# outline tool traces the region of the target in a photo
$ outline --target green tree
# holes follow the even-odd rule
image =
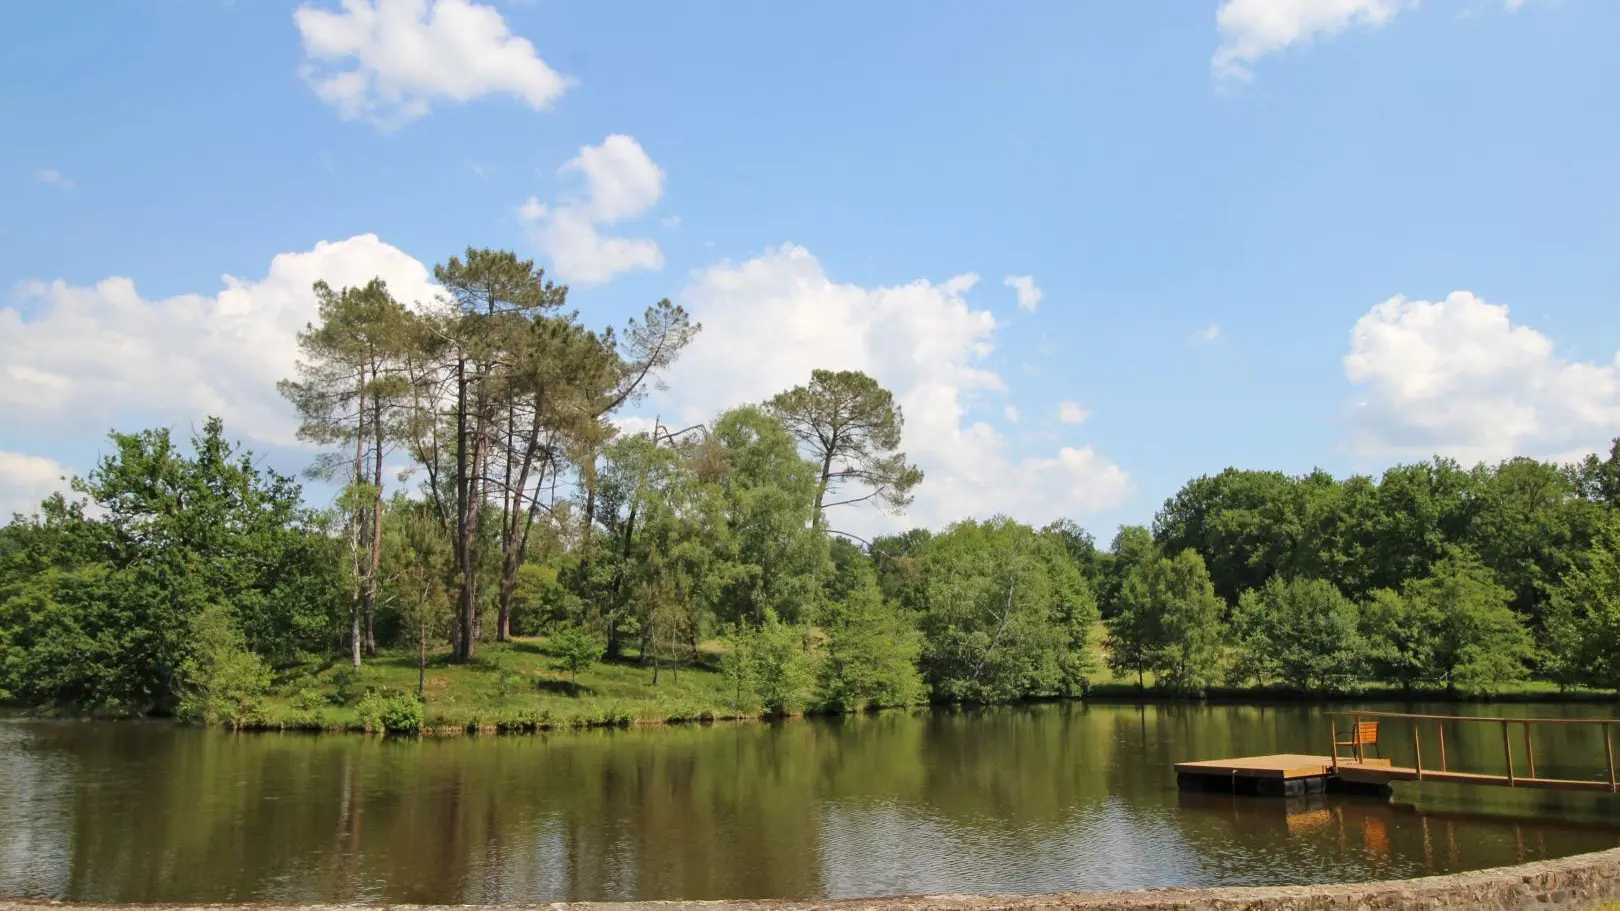
[[[742,407],[725,413],[716,421],[709,441],[717,447],[710,455],[722,463],[712,470],[723,501],[728,545],[728,574],[716,605],[722,620],[758,623],[769,609],[788,622],[802,622],[815,601],[818,580],[825,568],[827,540],[813,526],[817,480],[816,467],[800,456],[793,437],[778,420],[757,407]]]
[[[1092,593],[1060,542],[1005,517],[956,523],[927,543],[923,573],[924,605],[917,622],[925,638],[921,666],[934,696],[944,701],[999,702],[1036,696],[1077,695],[1085,691],[1093,661],[1088,638],[1098,615]]]
[[[298,380],[281,380],[277,388],[296,408],[300,416],[299,439],[337,448],[318,459],[311,471],[316,477],[340,479],[345,489],[339,501],[346,518],[355,595],[351,610],[350,639],[352,664],[360,666],[362,653],[375,653],[374,621],[383,530],[383,464],[398,440],[409,386],[404,377],[403,358],[411,316],[392,296],[379,278],[362,287],[334,290],[322,280],[314,284],[320,323],[307,325],[298,337],[301,358],[297,365]]]
[[[1433,605],[1426,600],[1409,599],[1396,589],[1375,589],[1361,605],[1361,627],[1366,644],[1369,667],[1375,680],[1397,683],[1408,692],[1417,685],[1433,678],[1433,654],[1436,642],[1433,632],[1439,625],[1439,618],[1433,615]]]
[[[1236,653],[1235,675],[1243,679],[1257,679],[1262,683],[1277,680],[1297,690],[1340,689],[1353,681],[1360,671],[1365,652],[1359,629],[1359,615],[1356,605],[1327,580],[1298,578],[1287,580],[1274,576],[1261,589],[1244,592],[1233,614],[1232,630]]]
[[[1236,600],[1242,591],[1257,588],[1277,572],[1291,568],[1304,542],[1305,531],[1297,481],[1280,472],[1246,471],[1230,468],[1215,476],[1193,480],[1167,502],[1154,521],[1154,538],[1164,554],[1177,554],[1189,549],[1196,551],[1205,562],[1215,591],[1228,603]]]
[[[1574,499],[1575,489],[1566,473],[1557,466],[1526,458],[1515,458],[1494,467],[1479,466],[1474,472],[1475,501],[1466,543],[1512,594],[1511,607],[1535,627],[1539,625],[1547,593],[1566,569],[1571,558],[1588,546],[1591,536],[1587,511]]]
[[[1150,587],[1156,561],[1133,566],[1123,580],[1112,590],[1112,610],[1105,620],[1106,636],[1104,643],[1108,666],[1117,678],[1135,674],[1139,692],[1146,690],[1146,673],[1156,665],[1164,641],[1160,612]]]
[[[1226,606],[1214,589],[1202,559],[1195,551],[1185,550],[1171,558],[1163,558],[1143,570],[1142,578],[1149,609],[1155,612],[1158,641],[1153,664],[1159,686],[1176,692],[1199,693],[1215,681],[1220,671],[1222,624]]]
[[[300,491],[292,479],[257,468],[250,452],[239,452],[225,440],[221,421],[209,418],[189,457],[173,445],[167,430],[111,435],[113,452],[73,487],[98,509],[93,520],[82,505],[55,496],[36,518],[13,525],[0,574],[0,687],[30,705],[62,704],[93,711],[128,713],[172,710],[189,687],[185,667],[200,667],[198,619],[205,611],[225,611],[244,648],[274,666],[288,666],[329,648],[335,637],[339,582],[336,551],[300,505]]]
[[[405,641],[414,646],[418,656],[418,698],[425,696],[425,672],[430,643],[447,641],[452,593],[450,586],[453,565],[450,542],[426,503],[409,501],[403,494],[396,494],[387,507],[382,570],[385,581],[385,596],[397,604]]]
[[[583,626],[571,625],[553,634],[548,641],[548,648],[569,675],[571,687],[576,698],[578,694],[578,674],[592,667],[604,656],[606,646],[596,635]]]
[[[743,687],[756,698],[768,715],[785,715],[802,709],[810,700],[816,673],[816,659],[808,646],[808,631],[803,627],[783,622],[770,610],[759,625],[735,627],[729,639],[728,647],[734,657],[729,660],[727,673],[740,681]]]
[[[1385,677],[1409,686],[1422,679],[1444,684],[1448,691],[1487,693],[1528,676],[1525,662],[1533,656],[1532,639],[1509,604],[1513,593],[1496,582],[1490,570],[1468,551],[1453,550],[1435,564],[1432,576],[1409,581],[1399,595],[1377,594],[1365,612],[1373,666]]]
[[[1565,685],[1582,684],[1620,692],[1620,512],[1609,512],[1588,555],[1553,589],[1546,617],[1548,653],[1547,666],[1555,680]]]
[[[1154,563],[1161,555],[1151,533],[1145,526],[1125,525],[1120,527],[1111,543],[1100,570],[1101,582],[1097,592],[1097,600],[1102,616],[1107,619],[1115,616],[1122,608],[1120,597],[1126,581],[1137,568]]]
[[[839,589],[823,603],[819,626],[825,635],[824,654],[818,665],[816,700],[822,707],[835,711],[851,711],[866,707],[904,706],[919,702],[926,691],[916,665],[921,649],[921,638],[911,621],[883,599],[869,561],[853,547],[839,548]]]
[[[251,721],[257,714],[272,682],[270,670],[259,656],[247,650],[244,638],[234,624],[228,611],[217,605],[208,605],[192,618],[192,650],[182,661],[179,670],[183,685],[177,712],[180,718],[210,724],[227,724],[239,728]]]
[[[1579,462],[1564,469],[1569,476],[1578,495],[1588,501],[1620,509],[1620,436],[1613,440],[1607,457],[1602,459],[1595,454],[1588,454]]]
[[[824,523],[826,508],[871,500],[894,511],[909,506],[912,489],[924,478],[921,470],[908,463],[900,450],[903,416],[891,393],[860,371],[814,370],[809,384],[778,394],[765,405],[805,447],[820,470],[813,512],[819,525]],[[849,492],[845,498],[828,504],[828,495],[840,496],[847,485],[865,493]]]

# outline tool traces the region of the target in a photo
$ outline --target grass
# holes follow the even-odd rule
[[[600,663],[578,675],[577,687],[538,639],[518,639],[511,642],[482,644],[475,662],[467,665],[450,664],[448,652],[430,655],[426,674],[424,728],[430,732],[520,731],[751,718],[759,717],[757,705],[741,704],[718,670],[714,646],[700,650],[696,665],[661,669],[655,687],[651,667],[641,666],[634,653],[621,660]],[[402,696],[416,693],[418,674],[416,653],[389,651],[368,660],[359,672],[342,663],[288,682],[262,704],[249,727],[265,729],[363,730],[359,702],[367,691]]]
[[[539,638],[520,638],[509,643],[484,643],[471,665],[453,665],[447,651],[429,655],[422,724],[429,733],[500,732],[757,719],[762,707],[737,695],[718,670],[720,647],[712,642],[701,647],[693,665],[661,669],[655,686],[651,667],[642,665],[634,652],[616,661],[600,663],[578,675],[577,688]],[[409,651],[388,651],[368,660],[359,673],[343,663],[286,682],[258,707],[247,727],[259,729],[365,730],[360,702],[368,691],[401,698],[417,692],[417,655]],[[1469,699],[1439,690],[1404,691],[1397,688],[1371,686],[1341,694],[1299,693],[1276,688],[1230,687],[1212,689],[1205,697],[1215,701],[1436,701]],[[1101,701],[1175,698],[1154,691],[1151,673],[1144,694],[1133,680],[1116,680],[1107,671],[1100,630],[1094,639],[1097,657],[1088,698]],[[1613,694],[1586,691],[1564,692],[1549,684],[1530,681],[1490,697],[1496,701],[1613,701]]]

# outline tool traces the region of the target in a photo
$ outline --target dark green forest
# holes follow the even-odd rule
[[[428,674],[491,666],[512,641],[536,642],[568,684],[558,698],[578,698],[593,667],[632,667],[649,689],[706,673],[736,714],[844,711],[924,703],[992,703],[1082,696],[1100,686],[1193,698],[1219,687],[1329,694],[1377,688],[1473,696],[1537,688],[1620,692],[1620,439],[1606,457],[1563,466],[1523,458],[1469,467],[1441,458],[1347,478],[1231,468],[1190,481],[1164,503],[1149,527],[1122,526],[1105,546],[1070,520],[1037,529],[1000,516],[865,541],[840,530],[857,509],[902,511],[928,479],[904,456],[904,418],[892,395],[864,373],[816,371],[802,385],[687,427],[617,423],[651,392],[701,327],[666,300],[621,326],[590,326],[568,307],[568,290],[511,253],[474,249],[435,268],[441,300],[398,302],[382,282],[336,289],[318,283],[319,319],[300,335],[301,360],[279,389],[321,455],[308,472],[341,491],[327,509],[306,507],[298,480],[265,468],[212,418],[188,441],[164,429],[110,433],[106,456],[71,487],[0,529],[0,702],[38,712],[169,716],[209,723],[270,723],[269,705],[310,706],[316,680],[339,680],[337,700],[363,704],[390,729],[420,728]],[[416,688],[367,686],[368,668],[384,659],[415,670]]]

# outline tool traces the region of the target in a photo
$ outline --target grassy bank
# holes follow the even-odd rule
[[[420,721],[425,731],[440,734],[471,732],[521,732],[576,728],[759,719],[762,707],[746,693],[738,694],[719,670],[719,647],[711,643],[700,650],[696,665],[661,669],[656,676],[633,652],[619,660],[595,664],[572,680],[538,638],[482,645],[478,659],[469,665],[451,664],[447,651],[430,656]],[[243,728],[266,730],[363,730],[377,726],[388,701],[408,701],[417,688],[417,655],[407,652],[386,652],[370,659],[359,672],[342,663],[284,683],[244,720]],[[1437,691],[1370,686],[1343,693],[1304,693],[1275,688],[1229,687],[1213,689],[1203,699],[1216,702],[1456,701],[1461,702],[1615,702],[1614,694],[1591,691],[1562,691],[1549,684],[1530,681],[1485,698]],[[1140,691],[1134,681],[1120,682],[1101,669],[1093,677],[1087,699],[1100,702],[1188,702],[1151,689]]]
[[[621,659],[598,663],[571,679],[541,638],[483,644],[474,663],[453,664],[448,650],[429,655],[422,703],[415,703],[419,660],[413,651],[386,651],[368,659],[359,671],[342,662],[282,681],[237,721],[240,728],[256,730],[357,731],[389,727],[390,712],[408,712],[404,726],[434,734],[509,733],[601,727],[760,719],[763,707],[747,693],[739,693],[719,670],[721,647],[714,642],[701,646],[695,664],[653,672],[633,650]],[[1101,703],[1290,703],[1380,702],[1617,703],[1614,693],[1586,690],[1563,690],[1540,680],[1516,684],[1485,697],[1434,689],[1403,690],[1397,687],[1366,685],[1344,693],[1305,692],[1269,687],[1217,687],[1197,700],[1157,691],[1149,674],[1144,692],[1134,680],[1118,681],[1108,673],[1100,651],[1086,700]]]
[[[621,660],[599,663],[571,679],[538,639],[519,639],[511,642],[482,644],[476,661],[466,665],[451,664],[448,652],[430,655],[424,683],[423,728],[432,733],[487,731],[511,732],[656,723],[672,723],[760,717],[759,707],[737,697],[717,668],[717,656],[712,648],[700,653],[698,665],[660,669],[655,685],[651,666],[643,666],[634,651]],[[385,652],[369,659],[359,671],[343,663],[286,683],[259,705],[244,727],[255,729],[327,730],[364,730],[367,724],[366,692],[374,692],[389,700],[415,695],[418,682],[418,655],[408,652]]]

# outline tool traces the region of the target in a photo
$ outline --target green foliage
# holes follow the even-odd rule
[[[726,531],[724,580],[717,594],[716,613],[723,622],[759,622],[767,609],[790,621],[802,620],[815,598],[817,579],[824,567],[825,537],[811,530],[818,484],[816,467],[799,455],[794,438],[777,419],[754,407],[744,407],[727,412],[713,425],[712,440],[720,448],[711,455],[725,462],[718,481]]]
[[[901,510],[910,503],[913,489],[923,480],[923,473],[900,452],[903,415],[891,392],[860,371],[835,371],[814,369],[810,383],[776,395],[766,406],[805,447],[813,463],[820,467],[814,505],[818,523],[824,520],[824,510],[833,506],[873,500],[892,510]],[[828,503],[828,496],[842,498]]]
[[[925,638],[920,665],[935,699],[953,702],[995,702],[1040,696],[1079,695],[1087,687],[1093,659],[1088,639],[1098,613],[1091,592],[1060,541],[1003,517],[981,523],[969,521],[956,524],[929,540],[921,552],[923,605],[918,624]]]
[[[176,711],[179,717],[191,721],[242,727],[255,717],[272,682],[270,670],[259,656],[246,649],[244,637],[235,627],[228,611],[216,605],[210,605],[195,616],[192,622],[192,652],[181,662],[180,673],[185,685]]]
[[[1238,658],[1233,675],[1241,680],[1278,681],[1297,690],[1343,689],[1358,677],[1365,654],[1356,605],[1328,581],[1320,579],[1284,579],[1274,576],[1259,589],[1244,592],[1232,616],[1232,632]]]
[[[1593,547],[1553,592],[1546,616],[1548,672],[1562,685],[1581,684],[1620,692],[1620,514],[1611,513],[1606,518]]]
[[[1148,529],[1142,526],[1127,525],[1120,527],[1110,546],[1109,551],[1099,560],[1097,598],[1099,609],[1104,619],[1114,617],[1123,607],[1120,597],[1126,581],[1134,570],[1157,560],[1161,554]]]
[[[1373,669],[1384,678],[1409,687],[1420,682],[1443,684],[1447,689],[1472,694],[1486,694],[1528,677],[1526,663],[1533,655],[1533,643],[1521,621],[1508,605],[1513,594],[1495,581],[1490,572],[1473,554],[1455,550],[1436,563],[1431,576],[1409,581],[1398,594],[1385,589],[1374,594],[1364,609],[1364,624]]]
[[[569,626],[553,634],[548,641],[548,649],[568,674],[576,696],[578,692],[578,675],[600,661],[605,652],[605,645],[594,633],[582,626]]]
[[[725,675],[739,686],[739,691],[750,695],[771,715],[789,714],[804,708],[810,699],[816,672],[816,659],[811,650],[807,630],[803,627],[783,622],[771,611],[767,611],[764,621],[756,626],[734,628],[726,642],[730,655],[725,663]]]
[[[1196,552],[1186,549],[1172,558],[1164,558],[1143,568],[1133,581],[1127,580],[1126,602],[1143,601],[1144,607],[1131,606],[1130,611],[1147,611],[1153,615],[1152,627],[1156,637],[1151,651],[1153,668],[1160,686],[1173,692],[1200,693],[1216,680],[1220,671],[1222,626],[1226,605],[1216,593],[1202,559]]]
[[[328,649],[339,596],[336,552],[299,505],[300,490],[290,479],[255,467],[250,453],[238,453],[225,441],[220,421],[210,419],[187,457],[173,445],[166,430],[111,435],[114,452],[74,486],[102,513],[92,520],[81,505],[53,497],[36,517],[14,521],[0,571],[0,662],[5,677],[0,686],[24,703],[73,705],[93,711],[131,712],[172,710],[182,694],[183,669],[196,653],[195,621],[211,605],[223,606],[246,648],[272,666],[287,666]]]
[[[921,701],[926,690],[916,665],[921,649],[920,635],[908,618],[884,601],[869,563],[851,548],[842,552],[838,591],[824,606],[819,626],[826,637],[816,679],[815,701],[821,708],[838,712],[854,711],[866,707],[906,706]]]
[[[1176,693],[1198,694],[1215,682],[1220,670],[1225,603],[1216,594],[1201,557],[1193,550],[1184,550],[1175,556],[1137,564],[1125,577],[1116,596],[1116,614],[1106,621],[1108,664],[1116,676],[1134,675],[1141,688],[1149,671],[1155,674],[1157,686]]]
[[[713,715],[722,698],[682,683],[689,672],[743,709],[846,711],[919,701],[990,702],[1084,694],[1098,654],[1089,637],[1106,617],[1105,659],[1115,674],[1195,697],[1222,677],[1337,691],[1367,680],[1485,694],[1537,674],[1563,685],[1620,688],[1619,449],[1563,468],[1523,458],[1469,469],[1445,458],[1392,467],[1376,478],[1229,470],[1188,482],[1145,527],[1122,526],[1105,553],[1075,521],[1059,520],[1038,531],[1004,517],[879,538],[862,549],[826,521],[832,507],[865,501],[898,512],[923,478],[902,452],[903,417],[892,393],[861,372],[814,370],[808,384],[693,427],[620,433],[610,415],[643,395],[699,328],[665,300],[620,330],[586,330],[565,307],[568,290],[510,252],[471,250],[434,271],[447,296],[436,309],[404,308],[380,281],[337,290],[319,283],[320,321],[302,332],[298,379],[282,384],[306,439],[329,447],[312,471],[339,481],[342,493],[324,516],[302,508],[299,486],[231,446],[214,418],[184,451],[165,430],[111,434],[112,453],[74,487],[82,503],[57,496],[0,531],[0,702],[47,710],[126,714],[174,712],[204,722],[243,725],[278,717],[408,731],[422,726],[420,702],[378,694],[374,669],[331,670],[341,652],[356,666],[376,642],[390,657],[388,692],[431,689],[427,668],[453,661],[483,672],[474,652],[488,644],[496,671],[470,677],[468,701],[439,716],[453,725],[619,723],[644,689],[668,692],[634,717],[684,719]],[[556,678],[499,640],[549,631],[573,698],[529,682]],[[385,496],[384,459],[399,450],[421,471],[420,497]],[[580,677],[613,681],[614,693],[580,695]],[[730,646],[717,656],[705,644],[724,629]]]
[[[425,708],[421,700],[413,695],[396,693],[388,694],[375,690],[366,693],[355,709],[363,730],[369,733],[418,734],[422,731],[425,721]]]

